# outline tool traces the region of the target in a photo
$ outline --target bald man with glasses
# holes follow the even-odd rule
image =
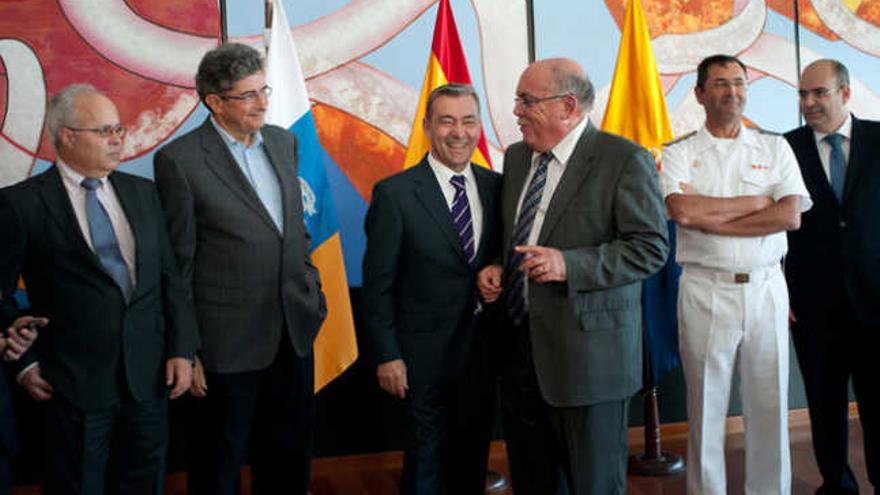
[[[36,325],[44,327],[33,347],[10,365],[27,394],[43,404],[46,461],[43,493],[48,495],[78,493],[88,495],[110,493],[154,495],[162,490],[167,446],[167,399],[179,397],[190,388],[193,356],[199,343],[191,293],[183,283],[173,255],[155,188],[148,180],[115,171],[122,157],[125,132],[114,104],[90,85],[73,85],[64,89],[49,102],[46,125],[58,155],[52,169],[0,191],[0,329]],[[25,315],[8,296],[14,291],[20,274],[24,279],[31,304],[30,313]]]

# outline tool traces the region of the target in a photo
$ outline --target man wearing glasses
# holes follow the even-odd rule
[[[62,90],[51,100],[47,112],[47,129],[58,154],[53,168],[0,192],[0,295],[12,294],[20,274],[25,280],[31,305],[30,314],[23,314],[8,297],[0,297],[0,327],[44,326],[32,348],[11,364],[19,383],[33,399],[44,402],[46,454],[44,489],[45,494],[158,493],[163,485],[167,444],[167,399],[183,395],[191,384],[193,355],[199,343],[190,291],[180,278],[154,186],[145,179],[114,171],[122,159],[124,131],[114,104],[90,85],[73,85]]]
[[[838,60],[813,61],[803,72],[799,88],[799,103],[807,125],[785,134],[798,160],[806,185],[815,202],[814,207],[803,215],[801,229],[788,235],[790,247],[785,263],[791,302],[791,332],[804,382],[810,413],[813,447],[823,483],[816,493],[820,495],[857,494],[858,485],[847,460],[848,418],[848,384],[851,378],[859,409],[859,416],[863,429],[865,458],[869,480],[876,490],[880,482],[880,389],[877,384],[876,350],[880,347],[880,226],[875,215],[880,208],[880,123],[856,118],[847,109],[850,93],[849,72]]]
[[[641,281],[660,269],[668,256],[667,228],[653,158],[646,150],[629,141],[597,130],[588,117],[594,98],[593,85],[579,65],[570,59],[548,59],[531,64],[519,78],[514,111],[524,138],[506,150],[501,199],[503,252],[500,264],[482,269],[477,280],[485,301],[502,300],[506,315],[504,333],[508,336],[502,354],[502,405],[513,487],[517,495],[557,494],[561,481],[572,495],[622,495],[626,492],[627,440],[627,401],[642,386],[641,309]]]
[[[705,110],[705,126],[667,145],[663,154],[660,182],[670,216],[678,225],[677,262],[683,266],[679,292],[679,344],[686,382],[689,431],[687,490],[690,495],[715,495],[727,493],[724,450],[725,425],[734,370],[738,368],[746,431],[746,492],[753,493],[789,495],[791,480],[787,419],[787,404],[789,375],[788,294],[780,262],[787,249],[785,232],[799,228],[801,213],[812,205],[789,144],[778,134],[746,128],[742,121],[747,85],[747,71],[740,59],[722,54],[705,58],[698,66],[695,97]]]
[[[156,179],[174,249],[186,282],[192,287],[203,344],[198,354],[191,393],[201,399],[191,403],[188,432],[193,433],[189,470],[189,493],[212,495],[240,494],[239,470],[250,447],[254,494],[308,492],[314,409],[312,344],[327,311],[316,268],[309,262],[309,238],[304,225],[301,192],[297,175],[297,144],[292,133],[264,123],[270,89],[265,83],[262,58],[255,49],[231,42],[206,53],[199,66],[195,82],[200,99],[211,113],[202,126],[158,150],[154,162]]]

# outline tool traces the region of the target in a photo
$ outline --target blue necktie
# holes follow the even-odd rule
[[[553,156],[550,152],[545,152],[539,158],[538,164],[524,196],[512,237],[512,246],[505,271],[507,276],[504,291],[506,295],[507,311],[514,324],[519,325],[525,315],[526,310],[525,297],[525,275],[518,268],[524,258],[524,254],[515,252],[512,248],[516,246],[525,245],[530,235],[546,181],[548,165]]]
[[[831,146],[831,151],[829,159],[830,167],[830,180],[832,188],[839,204],[842,204],[846,174],[846,159],[842,147],[843,136],[837,133],[833,133],[822,138]]]
[[[461,246],[465,254],[469,264],[473,265],[475,258],[475,248],[472,217],[471,211],[465,189],[465,176],[461,175],[455,175],[449,180],[455,189],[451,211],[455,228],[458,234]]]
[[[86,189],[86,212],[93,248],[98,258],[105,270],[118,285],[127,302],[132,292],[132,282],[128,268],[124,260],[114,231],[109,216],[97,197],[96,190],[100,185],[100,179],[87,178],[82,180],[81,186]]]

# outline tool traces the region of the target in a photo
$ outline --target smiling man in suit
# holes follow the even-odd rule
[[[254,494],[285,492],[304,495],[308,490],[314,415],[314,378],[312,344],[327,311],[317,269],[310,263],[309,237],[304,224],[301,188],[297,173],[297,143],[292,132],[264,123],[271,88],[266,85],[261,54],[247,45],[228,43],[208,52],[201,61],[196,78],[197,92],[212,115],[198,128],[160,149],[154,158],[155,175],[174,249],[186,282],[193,290],[203,345],[198,355],[192,393],[205,400],[194,406],[189,428],[196,433],[197,443],[191,446],[189,486],[191,494],[228,495],[240,493],[239,471],[251,443]]]
[[[813,62],[804,69],[799,86],[799,103],[807,125],[789,132],[785,136],[795,152],[805,184],[814,202],[813,208],[802,215],[801,230],[788,232],[789,250],[784,269],[789,283],[791,307],[791,332],[805,385],[810,415],[814,453],[824,481],[816,495],[858,494],[858,485],[847,461],[848,385],[851,378],[864,434],[865,457],[869,479],[876,491],[880,478],[880,389],[877,379],[876,351],[880,346],[880,227],[875,216],[880,206],[880,123],[856,118],[846,108],[851,92],[848,71],[839,61],[826,59]]]
[[[376,184],[366,219],[367,248],[364,260],[365,336],[368,357],[376,367],[380,388],[404,401],[406,412],[405,430],[407,437],[401,492],[408,495],[483,494],[493,404],[492,379],[488,367],[489,310],[482,308],[474,285],[477,271],[495,251],[498,236],[497,201],[502,180],[499,174],[470,163],[481,132],[478,96],[470,85],[450,84],[435,89],[428,98],[424,128],[431,141],[431,150],[419,164]]]
[[[191,359],[198,343],[191,293],[181,280],[164,224],[159,200],[153,185],[145,179],[114,171],[120,162],[125,131],[113,102],[88,85],[68,86],[52,99],[47,112],[47,128],[59,155],[53,168],[0,192],[0,281],[2,294],[11,294],[20,273],[24,277],[36,322],[45,326],[34,346],[13,365],[21,385],[36,400],[45,402],[46,471],[45,494],[93,494],[116,493],[155,495],[162,492],[167,441],[167,395],[174,399],[189,389],[192,373]],[[31,315],[22,315],[7,297],[0,298],[0,315],[7,315],[0,328],[33,322]]]
[[[574,60],[550,59],[532,63],[519,78],[514,109],[524,139],[506,149],[502,193],[502,263],[482,270],[478,283],[485,299],[504,298],[507,342],[502,373],[502,408],[514,491],[519,495],[556,494],[562,473],[571,495],[625,493],[627,454],[627,401],[642,386],[641,281],[662,268],[669,250],[664,211],[658,188],[655,162],[649,152],[628,140],[596,130],[588,118],[595,94],[589,78]]]

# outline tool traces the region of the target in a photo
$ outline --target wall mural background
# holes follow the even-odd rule
[[[0,187],[47,169],[55,155],[43,130],[46,102],[57,90],[72,82],[89,82],[109,94],[118,105],[123,123],[130,128],[122,170],[151,177],[153,151],[167,141],[199,125],[206,116],[195,92],[193,78],[200,56],[218,42],[219,10],[214,0],[4,0],[0,1]],[[329,172],[340,222],[348,278],[356,294],[361,281],[360,265],[364,244],[362,221],[375,181],[401,169],[431,43],[436,8],[434,0],[284,0],[306,78],[321,142],[340,168]],[[703,112],[692,95],[696,63],[704,56],[718,52],[738,54],[749,67],[751,81],[745,115],[756,126],[781,132],[798,126],[793,2],[786,0],[642,0],[675,134],[679,136],[701,125]],[[502,150],[520,137],[512,114],[515,79],[527,63],[527,20],[524,0],[451,0],[473,80],[483,100],[483,120],[493,162],[500,171]],[[880,119],[880,0],[796,0],[801,14],[801,66],[819,57],[836,57],[848,65],[854,83],[850,109],[862,118]],[[591,119],[600,124],[611,82],[626,0],[542,0],[535,3],[536,56],[570,56],[581,62],[597,87],[597,103]],[[324,391],[319,407],[327,426],[318,433],[318,453],[376,450],[395,445],[395,438],[374,426],[387,421],[380,412],[366,412],[353,424],[342,426],[344,406],[371,394],[372,372],[356,367]],[[264,16],[262,0],[227,0],[230,39],[262,47]],[[684,404],[680,379],[673,376],[665,401]],[[683,420],[683,406],[664,407],[664,420]],[[362,425],[372,425],[374,438],[364,438]],[[348,431],[360,430],[361,440],[345,439]],[[802,390],[793,383],[792,390],[804,408]]]

